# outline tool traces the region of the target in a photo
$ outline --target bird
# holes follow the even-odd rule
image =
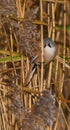
[[[52,61],[56,54],[56,46],[54,42],[51,38],[45,38],[43,42],[44,50],[44,63],[43,61],[44,65],[48,64]],[[24,84],[25,87],[29,85],[30,81],[31,81],[36,70],[37,66],[40,66],[42,62],[41,61],[41,50],[40,50],[36,52],[34,56],[34,57],[31,58],[30,64],[30,68],[26,77]],[[39,45],[41,45],[40,42]]]

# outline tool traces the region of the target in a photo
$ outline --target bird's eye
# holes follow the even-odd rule
[[[48,42],[48,46],[51,48],[50,42],[49,44]]]

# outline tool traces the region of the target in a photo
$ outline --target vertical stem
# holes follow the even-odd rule
[[[55,34],[55,4],[52,3],[52,20],[53,29],[52,32],[53,30],[52,38],[54,42]],[[52,63],[51,61],[49,69],[48,80],[47,87],[50,88],[51,77],[52,67]]]
[[[9,46],[11,58],[14,70],[12,74],[14,75],[15,74],[16,76],[16,71],[14,62],[12,58],[13,46],[13,41],[12,32],[12,28],[10,26],[10,45]]]
[[[22,11],[23,16],[24,18],[25,10],[25,6],[26,0],[24,0],[24,3]]]
[[[43,86],[43,65],[44,57],[44,53],[43,40],[43,25],[41,25],[41,53],[42,51],[41,56],[42,57],[41,60],[42,64],[41,65],[41,87],[40,91],[42,92]],[[42,22],[43,20],[43,4],[42,0],[40,0],[40,16]]]
[[[55,80],[59,79],[58,78],[58,75],[59,71],[58,73],[59,66],[59,62],[57,58],[56,62],[55,75]],[[63,13],[61,11],[60,14],[59,25],[63,24],[62,23],[62,19]],[[59,30],[56,35],[56,41],[58,41],[59,40],[60,32]],[[57,55],[61,54],[60,53],[60,46],[58,46],[58,50]]]
[[[23,86],[24,82],[24,70],[23,59],[23,55],[21,55],[21,86]]]
[[[64,60],[65,62],[65,58],[66,46],[66,4],[64,4],[64,47],[63,52]],[[65,70],[65,65],[63,66],[64,68]]]
[[[32,94],[28,95],[28,105],[31,111],[31,95]],[[29,71],[29,60],[27,56],[27,67]],[[31,88],[31,82],[29,85],[29,88]]]
[[[53,19],[52,24],[53,28],[52,32],[53,30],[52,36],[53,42],[55,39],[55,5],[56,4],[52,3],[52,21]]]
[[[65,60],[65,53],[66,41],[66,4],[64,4],[64,41],[63,52],[64,62]],[[64,76],[64,72],[63,71],[62,77],[59,79],[61,79],[59,83],[61,84],[59,85],[61,88],[61,93],[63,89]],[[62,110],[61,105],[61,100],[57,103],[59,103],[59,109]],[[65,62],[63,65],[63,70],[65,70]],[[55,126],[56,128],[59,123],[58,122],[58,118],[57,120],[57,124]],[[65,122],[68,127],[66,120]],[[61,77],[61,72],[60,75]],[[62,112],[62,114],[63,114],[63,113]],[[59,114],[58,115],[59,117]],[[65,118],[65,117],[64,116],[64,118]]]
[[[50,20],[50,3],[48,3],[48,17],[49,15],[48,20],[48,37],[52,36],[51,35],[51,28],[50,25],[51,27],[50,23],[51,25]]]
[[[66,4],[64,4],[64,39],[63,52],[63,56],[64,60],[63,69],[62,81],[61,86],[61,92],[63,88],[64,77],[65,73],[64,75],[65,67],[65,58],[66,46]]]

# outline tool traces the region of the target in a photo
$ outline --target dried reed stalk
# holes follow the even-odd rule
[[[41,58],[42,56],[41,63],[42,61],[41,68],[41,86],[40,90],[42,93],[43,87],[43,65],[44,57],[44,53],[43,40],[43,25],[41,25]],[[42,0],[40,0],[40,16],[42,22],[43,20],[43,4]]]
[[[52,36],[53,42],[55,38],[55,4],[52,4],[52,24],[53,28],[52,32],[53,30]],[[52,67],[52,62],[51,62],[49,67],[48,80],[47,87],[50,88],[51,79]]]

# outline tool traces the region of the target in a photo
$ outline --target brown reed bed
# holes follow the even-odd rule
[[[3,130],[58,130],[69,130],[70,128],[70,1],[68,0],[33,0],[35,1],[29,0],[5,0],[1,0],[0,3],[0,129]],[[44,55],[43,48],[43,41],[44,37],[50,37],[55,41],[57,50],[55,59],[48,65],[44,68],[44,66],[45,65],[41,64],[41,68],[37,67],[37,71],[29,85],[26,87],[24,87],[24,84],[27,73],[30,67],[30,60],[23,51],[24,50],[19,48],[21,47],[22,48],[27,47],[26,52],[29,49],[26,43],[31,41],[30,37],[33,35],[34,36],[34,40],[41,40],[41,59],[42,63],[43,63],[43,53]],[[35,15],[34,9],[38,7],[39,8],[37,13]],[[26,41],[24,45],[23,44],[24,40]],[[24,31],[25,26],[27,30]]]

